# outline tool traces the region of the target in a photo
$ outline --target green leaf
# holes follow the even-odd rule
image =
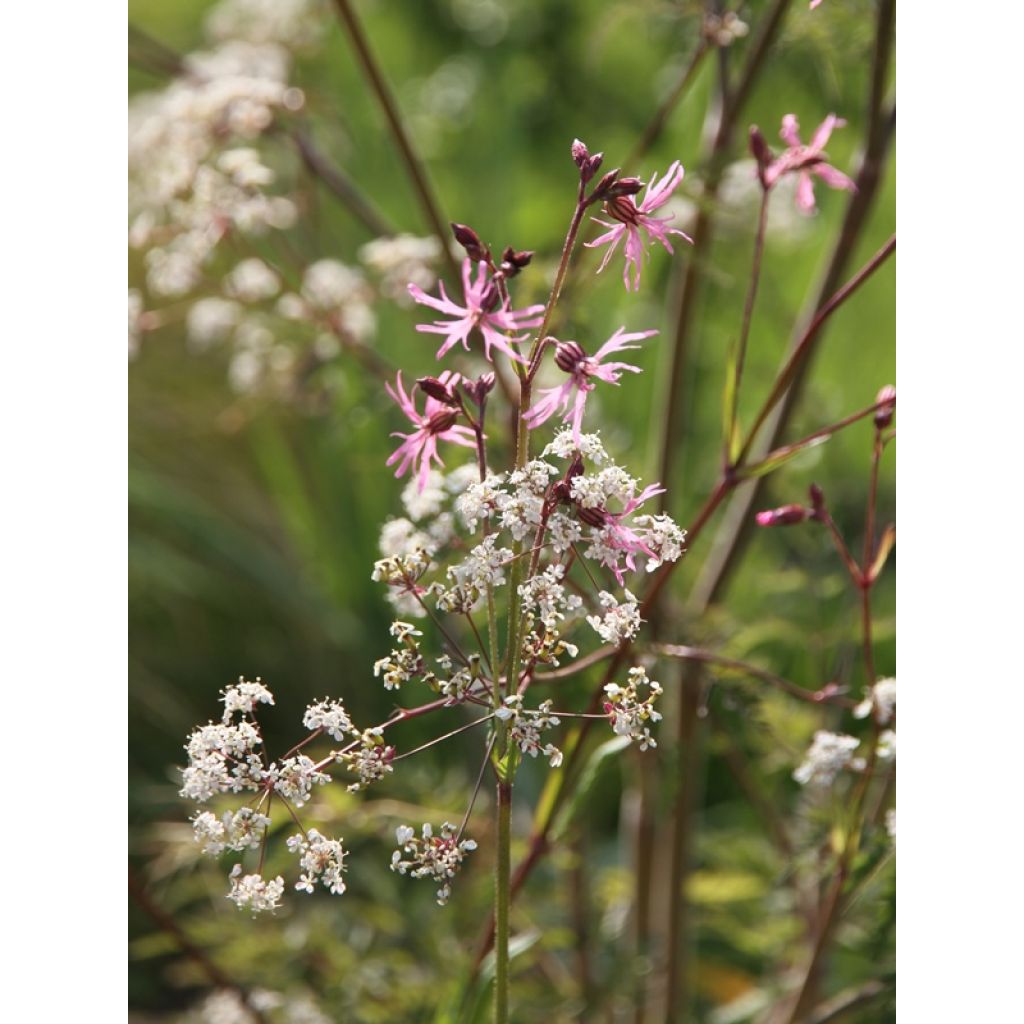
[[[773,451],[761,461],[752,465],[739,467],[736,471],[737,479],[744,480],[753,479],[766,475],[787,463],[802,453],[810,450],[829,440],[829,436],[821,436],[796,445],[784,447]]]

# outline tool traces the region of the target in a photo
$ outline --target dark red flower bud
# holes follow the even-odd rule
[[[496,379],[495,372],[483,373],[476,381],[462,380],[463,389],[476,405],[482,408],[487,396],[495,387]]]
[[[572,158],[578,167],[582,170],[590,158],[589,151],[585,143],[578,139],[574,139],[571,149]]]
[[[482,242],[476,232],[468,226],[452,222],[451,226],[455,239],[465,250],[470,259],[476,262],[488,262],[490,258],[490,253],[488,249]]]
[[[763,187],[767,188],[765,172],[773,157],[771,150],[759,128],[755,125],[749,129],[749,142],[750,150],[757,164],[758,177]]]
[[[876,403],[887,403],[875,413],[874,422],[877,429],[881,430],[890,426],[894,417],[896,397],[896,388],[892,385],[885,385],[878,393],[876,397]]]
[[[797,504],[790,504],[775,509],[759,512],[755,517],[757,524],[763,527],[771,527],[797,524],[803,522],[812,516],[813,510]]]
[[[516,251],[510,245],[503,250],[500,268],[507,279],[516,276],[520,270],[528,266],[534,255],[534,251]]]
[[[459,406],[459,401],[450,387],[437,378],[428,376],[417,380],[417,384],[427,395],[444,404],[455,407]]]
[[[817,484],[811,483],[809,490],[809,495],[812,507],[816,516],[820,517],[825,509],[825,497],[823,492]]]
[[[625,177],[617,180],[609,187],[608,192],[610,197],[635,195],[644,187],[645,183],[640,179],[636,177]]]
[[[597,183],[587,200],[588,204],[604,200],[609,197],[608,191],[615,181],[619,172],[619,167],[606,173]]]

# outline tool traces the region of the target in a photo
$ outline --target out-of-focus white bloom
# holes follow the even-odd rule
[[[762,190],[758,177],[756,160],[746,159],[729,165],[724,171],[717,193],[720,223],[731,233],[747,233],[756,221],[762,196]],[[790,175],[779,179],[773,188],[774,195],[769,203],[766,231],[776,241],[794,243],[805,237],[811,228],[809,218],[800,215],[796,205],[796,191],[799,175]]]
[[[860,740],[848,735],[819,730],[814,735],[812,743],[805,756],[804,760],[793,773],[793,778],[802,785],[810,784],[821,787],[830,786],[839,773],[848,767],[855,769],[861,767],[863,762],[854,758],[853,753],[860,744]]]
[[[287,846],[290,851],[299,853],[301,866],[303,873],[294,887],[298,890],[312,893],[318,880],[332,894],[339,895],[345,892],[346,886],[342,876],[345,869],[345,859],[347,855],[340,840],[331,840],[324,836],[316,828],[310,828],[305,835],[299,833],[287,839]]]
[[[726,47],[739,38],[745,37],[749,31],[748,25],[740,19],[738,15],[730,11],[723,14],[706,14],[704,24],[704,33],[708,40],[721,47]]]
[[[877,681],[867,694],[862,702],[855,708],[853,713],[856,718],[865,718],[869,716],[874,708],[876,721],[881,725],[887,724],[892,720],[896,706],[896,678],[886,678]]]
[[[217,297],[209,297],[197,301],[190,309],[186,318],[186,329],[190,345],[197,350],[205,350],[214,344],[225,340],[240,321],[242,310],[238,303]]]
[[[392,853],[391,870],[416,878],[429,878],[441,883],[437,893],[437,903],[445,906],[451,893],[450,882],[460,868],[467,854],[477,848],[475,840],[457,840],[455,827],[446,822],[441,826],[439,835],[435,837],[432,827],[427,822],[423,825],[420,838],[416,838],[414,830],[407,826],[400,826],[396,831],[396,838],[399,848]]]
[[[217,167],[227,175],[235,184],[245,188],[256,188],[272,184],[274,180],[274,173],[262,163],[259,152],[251,147],[240,147],[227,150],[221,154],[217,160]]]
[[[434,544],[430,536],[417,528],[409,519],[401,517],[387,520],[381,528],[379,543],[380,553],[386,557],[396,555],[408,555],[418,550],[432,551]],[[423,610],[417,606],[421,615]]]
[[[364,301],[369,296],[364,276],[357,270],[349,267],[337,260],[323,259],[309,265],[304,274],[302,286],[302,296],[315,308],[325,311],[331,311],[351,301]]]
[[[280,900],[284,890],[284,881],[281,875],[267,882],[260,874],[242,875],[242,864],[236,864],[231,873],[231,890],[227,896],[240,908],[251,910],[254,916],[258,913],[269,910],[273,910],[280,906]]]
[[[238,264],[225,278],[224,284],[226,293],[245,302],[257,302],[274,297],[280,289],[280,282],[276,273],[259,258],[249,258]]]
[[[626,588],[621,604],[613,594],[602,590],[599,595],[600,603],[606,610],[603,616],[594,615],[588,616],[587,621],[600,636],[605,643],[618,645],[634,637],[638,632],[641,622],[637,598]]]
[[[328,21],[321,5],[317,0],[222,0],[210,11],[205,24],[207,35],[216,40],[242,40],[256,44],[279,43],[290,48],[299,48],[315,42],[320,38]]]
[[[896,808],[894,807],[886,811],[885,820],[885,826],[894,847],[896,843]]]
[[[435,516],[441,509],[446,498],[446,492],[444,486],[444,477],[437,469],[431,469],[426,479],[426,483],[421,488],[418,476],[411,478],[402,491],[401,500],[409,518],[416,522],[428,517]]]
[[[410,283],[424,290],[430,290],[436,281],[437,276],[434,268],[442,255],[441,245],[435,236],[420,238],[406,233],[395,236],[378,238],[364,245],[359,251],[359,258],[364,264],[380,276],[380,290],[383,295],[403,306],[413,304],[407,288]]]
[[[893,730],[885,730],[880,735],[878,739],[877,756],[881,761],[896,760],[896,732]]]

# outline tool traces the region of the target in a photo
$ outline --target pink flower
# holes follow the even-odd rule
[[[465,306],[461,307],[448,297],[443,282],[440,286],[441,299],[428,295],[416,285],[410,283],[407,288],[415,301],[455,318],[454,320],[438,320],[431,324],[418,324],[417,331],[445,335],[446,339],[437,353],[438,360],[459,341],[468,352],[470,335],[475,328],[479,330],[484,340],[486,359],[491,360],[491,347],[496,347],[510,358],[520,362],[527,361],[509,343],[525,340],[525,336],[511,339],[506,336],[507,332],[540,326],[542,319],[543,305],[535,305],[516,312],[502,304],[498,287],[490,277],[486,264],[479,263],[475,282],[471,278],[472,261],[468,258],[463,261],[462,275]]]
[[[667,490],[656,483],[648,486],[638,495],[628,501],[620,513],[612,513],[602,508],[578,508],[577,513],[581,520],[594,528],[591,545],[587,551],[588,557],[594,557],[604,566],[611,569],[620,585],[624,583],[624,574],[621,562],[631,571],[636,571],[635,555],[640,554],[650,559],[659,559],[659,553],[649,543],[650,528],[641,532],[626,524],[626,520],[636,509],[650,498],[663,493]]]
[[[798,208],[807,213],[815,212],[815,204],[812,175],[820,178],[831,188],[856,191],[856,186],[850,178],[826,162],[824,148],[834,128],[843,126],[845,121],[830,113],[815,132],[809,144],[805,145],[801,142],[798,122],[795,114],[788,114],[783,117],[780,137],[790,146],[764,170],[764,187],[771,188],[785,173],[799,173],[796,199]]]
[[[470,447],[475,447],[475,438],[471,428],[455,424],[459,414],[457,409],[433,397],[427,396],[424,413],[418,412],[412,399],[404,390],[401,371],[397,374],[396,389],[385,383],[386,390],[417,429],[411,434],[395,432],[391,435],[403,438],[403,442],[387,461],[388,466],[400,461],[394,476],[401,477],[412,464],[419,477],[419,491],[423,490],[429,477],[431,460],[444,464],[437,451],[438,439]],[[445,371],[437,379],[453,390],[460,380],[460,375]]]
[[[624,280],[627,290],[630,290],[630,265],[633,267],[632,291],[638,291],[645,244],[639,229],[646,231],[649,240],[654,239],[661,243],[671,255],[674,251],[667,235],[675,234],[692,243],[692,239],[681,230],[665,227],[672,217],[656,218],[648,215],[666,203],[684,177],[684,170],[678,161],[674,161],[659,184],[655,175],[651,178],[642,201],[638,205],[633,196],[617,196],[604,203],[604,212],[620,223],[610,224],[597,218],[592,219],[611,230],[585,245],[589,247],[610,245],[597,272],[603,271],[622,238],[626,236],[625,253]]]
[[[640,347],[626,343],[644,339],[659,333],[655,331],[625,334],[621,327],[593,356],[588,356],[576,341],[558,342],[555,351],[555,363],[570,376],[562,386],[541,390],[539,401],[526,414],[524,418],[530,428],[534,430],[558,411],[566,412],[562,422],[572,422],[574,440],[579,444],[581,423],[588,394],[595,388],[594,379],[617,385],[621,377],[621,371],[641,372],[639,367],[620,362],[602,363],[605,357],[616,352]]]

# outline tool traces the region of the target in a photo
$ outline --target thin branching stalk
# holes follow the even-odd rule
[[[426,175],[422,161],[414,149],[391,91],[371,50],[366,36],[349,0],[335,0],[335,4],[366,77],[382,109],[425,216],[442,247],[453,279],[458,280],[459,269],[449,247],[447,221],[443,216]]]
[[[288,133],[307,171],[321,182],[364,227],[375,237],[388,237],[397,234],[396,230],[345,173],[336,165],[330,162],[314,143],[308,131],[301,128],[292,128]]]

